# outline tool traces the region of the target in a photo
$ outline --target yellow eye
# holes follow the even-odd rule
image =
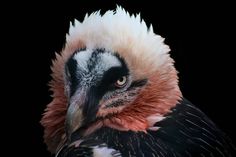
[[[126,85],[127,81],[127,77],[125,76],[120,77],[115,83],[115,86],[120,87],[124,87]]]

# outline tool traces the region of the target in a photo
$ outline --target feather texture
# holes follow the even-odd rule
[[[233,157],[235,152],[235,148],[231,142],[215,125],[209,118],[196,107],[189,102],[185,99],[184,99],[172,109],[172,112],[165,116],[168,117],[154,125],[160,128],[156,131],[148,130],[147,132],[121,131],[107,127],[104,127],[98,130],[88,137],[94,140],[100,141],[100,143],[105,143],[107,147],[111,148],[120,152],[121,156],[126,157],[134,156],[137,157],[184,157],[198,157],[203,156],[208,157]],[[74,149],[80,149],[80,145],[79,147]],[[65,149],[71,149],[69,147]]]

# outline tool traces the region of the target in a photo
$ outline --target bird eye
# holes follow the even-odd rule
[[[120,88],[125,86],[127,82],[127,76],[123,76],[121,77],[115,82],[115,86]]]

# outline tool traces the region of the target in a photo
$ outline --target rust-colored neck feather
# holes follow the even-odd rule
[[[43,125],[44,129],[44,140],[47,145],[50,152],[55,153],[56,150],[58,145],[61,141],[63,137],[61,136],[65,134],[64,122],[65,124],[65,118],[67,107],[67,99],[64,93],[64,75],[63,77],[65,63],[74,52],[77,49],[82,48],[84,47],[82,43],[78,42],[76,43],[67,44],[65,48],[62,52],[64,52],[60,54],[62,55],[56,54],[56,58],[53,62],[53,64],[51,68],[52,70],[52,80],[50,83],[51,91],[53,91],[53,98],[52,102],[48,104],[44,114],[41,120],[41,124]]]
[[[167,64],[160,66],[159,71],[156,71],[154,74],[147,78],[148,79],[148,83],[144,89],[142,89],[139,95],[136,100],[125,108],[118,114],[112,118],[106,119],[99,123],[103,125],[121,130],[146,131],[146,129],[150,128],[153,123],[149,121],[149,117],[157,115],[157,116],[162,117],[169,112],[171,108],[177,104],[181,97],[181,93],[178,86],[178,80],[177,73],[175,69],[172,64]],[[52,71],[53,73],[52,75],[53,79],[50,83],[51,89],[53,92],[53,98],[52,102],[48,105],[42,118],[41,123],[45,127],[44,134],[44,140],[48,147],[49,151],[53,152],[54,154],[65,133],[64,126],[65,118],[67,107],[67,100],[64,94],[64,81],[63,77],[64,67],[65,63],[72,54],[76,48],[80,47],[84,47],[80,45],[74,45],[70,46],[67,46],[61,56],[57,54],[56,59],[53,63]],[[97,126],[96,127],[91,130],[95,130]],[[171,62],[173,60],[168,60]]]
[[[145,131],[153,125],[153,122],[149,120],[149,117],[154,116],[154,122],[156,122],[162,117],[166,114],[170,112],[170,109],[174,107],[178,102],[181,98],[182,95],[178,86],[178,79],[176,70],[172,67],[160,67],[161,71],[157,72],[150,77],[148,85],[143,89],[137,99],[131,104],[122,111],[122,112],[110,119],[104,120],[104,124],[111,127],[122,130]],[[157,117],[155,120],[155,116]]]

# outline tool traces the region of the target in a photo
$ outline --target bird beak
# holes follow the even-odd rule
[[[87,89],[81,89],[78,91],[76,91],[74,95],[70,98],[66,116],[65,127],[66,125],[67,136],[71,138],[71,134],[80,128],[85,126],[90,123],[96,119],[96,114],[98,110],[98,104],[99,100],[98,99],[94,93],[96,93],[94,89],[91,88]]]
[[[86,94],[85,90],[81,90],[80,92],[76,92],[76,94],[70,98],[66,115],[66,119],[65,124],[68,137],[70,137],[73,132],[79,128],[82,124],[83,115],[82,111],[82,107],[85,101],[85,92]]]

